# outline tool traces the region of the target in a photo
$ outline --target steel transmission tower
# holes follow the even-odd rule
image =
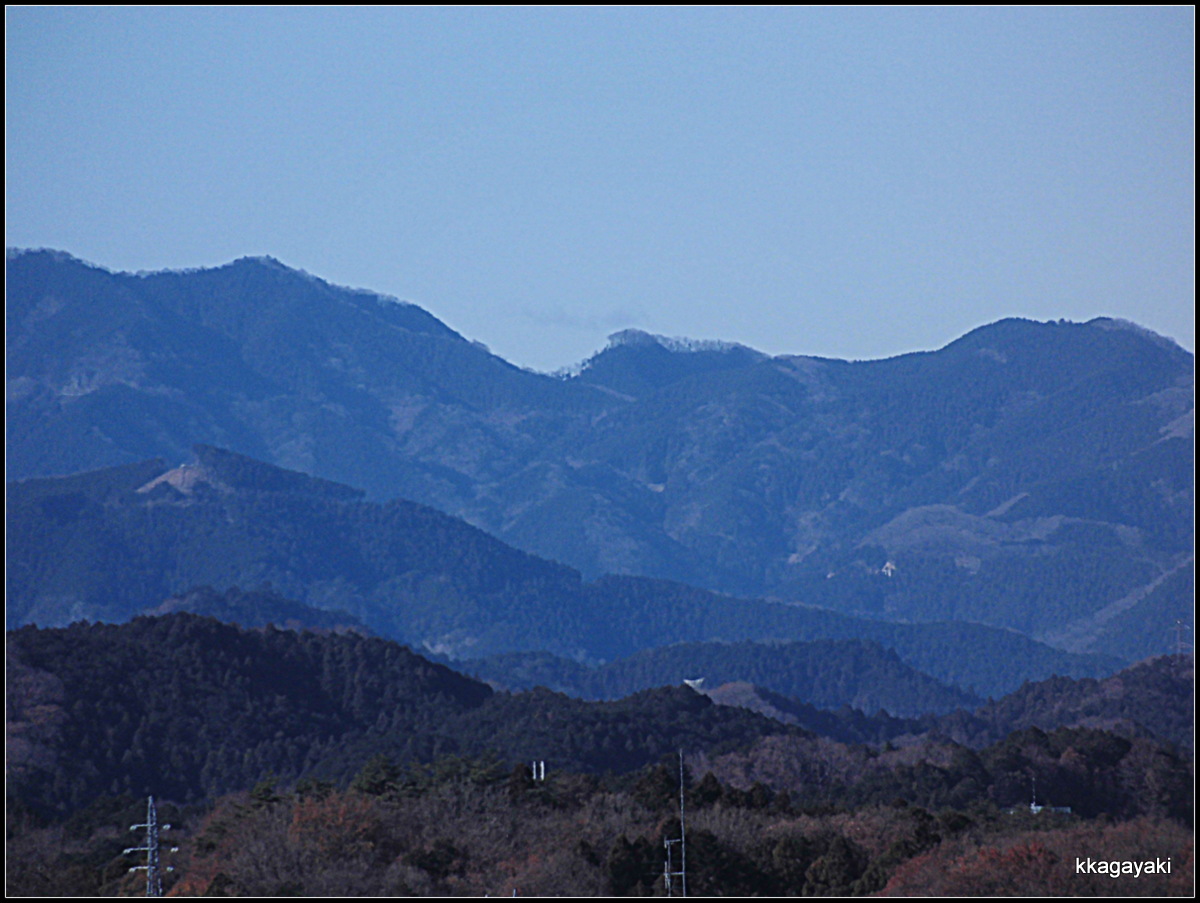
[[[672,879],[676,877],[680,879],[681,896],[687,897],[686,860],[686,844],[684,802],[684,767],[682,749],[679,753],[679,805],[680,837],[676,839],[664,838],[664,846],[666,854],[664,865],[664,879],[666,895],[671,897],[673,888]],[[678,871],[673,868],[673,847],[677,843],[680,848],[680,865]]]
[[[159,825],[154,797],[150,796],[148,800],[146,822],[129,826],[131,831],[145,829],[145,845],[125,849],[124,853],[146,852],[147,856],[146,864],[133,867],[129,871],[145,870],[147,874],[146,897],[161,897],[163,893],[159,860],[159,832],[170,829],[170,824]],[[167,871],[173,870],[168,866]]]

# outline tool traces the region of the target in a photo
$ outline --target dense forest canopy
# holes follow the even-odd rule
[[[24,628],[8,634],[8,892],[18,894],[136,893],[125,831],[143,817],[146,795],[156,795],[181,847],[169,880],[180,893],[297,894],[478,894],[517,887],[524,893],[640,895],[662,889],[662,844],[678,815],[679,750],[684,752],[691,892],[719,894],[858,894],[923,887],[995,889],[1001,877],[1031,892],[1092,893],[1087,878],[1071,879],[1060,866],[1073,844],[1102,855],[1175,856],[1181,872],[1107,892],[1181,894],[1190,889],[1192,771],[1190,754],[1145,732],[1119,733],[1090,727],[1024,728],[973,749],[947,738],[940,723],[906,723],[913,735],[901,746],[839,742],[724,704],[685,686],[647,691],[614,702],[585,702],[543,689],[502,694],[388,641],[351,633],[248,630],[181,613],[116,625],[80,623],[61,629]],[[1190,674],[1190,662],[1166,660],[1131,668],[1108,683],[1051,681],[985,707],[972,716],[997,730],[1003,718],[1032,718],[1048,692],[1095,716],[1101,699],[1124,687],[1116,712],[1167,699]],[[547,762],[547,779],[530,770],[529,761]],[[1030,810],[1033,793],[1046,811]]]

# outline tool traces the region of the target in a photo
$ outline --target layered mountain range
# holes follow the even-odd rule
[[[967,622],[1022,632],[1067,650],[1103,652],[1128,661],[1167,650],[1176,619],[1191,619],[1193,591],[1194,357],[1170,341],[1125,322],[1054,323],[1008,320],[982,327],[938,351],[865,362],[765,355],[738,345],[678,342],[628,330],[572,372],[554,377],[515,368],[411,304],[330,284],[269,259],[245,259],[208,271],[116,274],[53,251],[8,254],[6,322],[9,480],[25,480],[123,465],[121,516],[167,520],[197,493],[179,462],[199,466],[192,447],[199,442],[338,484],[342,506],[405,498],[456,516],[515,547],[570,567],[547,566],[547,587],[611,573],[667,579],[721,593],[781,600],[884,621]],[[387,574],[369,582],[380,599],[423,596],[434,610],[454,610],[459,623],[415,629],[410,605],[401,634],[459,642],[467,629],[486,632],[487,603],[423,585],[421,592]],[[370,562],[312,564],[322,575],[293,597],[365,614],[352,603]],[[54,592],[25,596],[9,622],[37,621]],[[73,523],[69,502],[42,500],[55,524]],[[131,491],[162,504],[127,505]],[[495,574],[495,598],[504,596],[505,576]],[[321,538],[297,534],[291,540],[321,546]],[[286,568],[260,565],[263,580]],[[384,522],[401,508],[377,506]],[[115,549],[95,549],[90,567]],[[121,545],[135,560],[148,551]]]
[[[966,622],[893,623],[778,601],[741,599],[650,577],[610,576],[587,582],[571,568],[514,549],[458,519],[409,501],[373,502],[356,490],[212,447],[196,446],[192,463],[175,468],[156,460],[63,477],[14,482],[8,486],[6,602],[8,625],[62,626],[81,620],[117,621],[179,609],[208,613],[247,625],[297,622],[312,628],[360,627],[453,661],[510,653],[552,653],[570,666],[600,663],[675,643],[769,643],[736,653],[746,667],[766,657],[776,673],[798,666],[788,641],[827,639],[874,641],[899,657],[860,648],[825,666],[842,675],[892,665],[890,697],[867,690],[860,702],[909,712],[946,709],[966,700],[935,681],[986,695],[999,695],[1051,674],[1103,676],[1121,665],[1113,656],[1063,652],[1012,631]],[[678,650],[649,672],[657,676],[649,685],[678,684],[690,668]],[[693,665],[716,664],[710,650],[696,650]],[[492,668],[488,675],[517,686]]]
[[[737,345],[619,332],[592,358],[555,376],[516,369],[409,303],[334,286],[265,258],[194,272],[119,274],[43,250],[7,255],[6,619],[7,891],[46,896],[130,893],[140,860],[125,833],[154,800],[172,826],[171,893],[219,895],[653,894],[686,798],[689,885],[705,895],[846,895],[887,891],[1110,893],[1052,867],[1087,846],[1118,862],[1191,855],[1195,670],[1190,655],[1148,657],[1180,644],[1193,613],[1193,355],[1127,322],[996,322],[934,352],[863,363],[765,354]],[[1154,884],[1154,893],[1190,892],[1187,882]]]

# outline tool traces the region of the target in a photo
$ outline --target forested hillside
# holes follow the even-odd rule
[[[892,714],[906,716],[946,712],[958,707],[972,707],[980,701],[975,697],[939,683],[902,662],[896,653],[873,642],[820,640],[806,643],[679,644],[652,650],[592,668],[544,654],[513,654],[463,664],[463,670],[516,690],[541,685],[584,698],[613,699],[650,687],[699,679],[705,689],[733,681],[747,681],[822,708],[836,708],[845,705],[871,713],[883,709]]]
[[[674,749],[719,749],[744,745],[757,737],[790,729],[753,713],[719,706],[687,688],[649,690],[618,702],[586,703],[546,691],[510,696],[427,660],[394,643],[376,638],[275,630],[249,631],[185,613],[157,618],[139,618],[126,625],[79,624],[51,631],[28,627],[9,634],[6,652],[10,743],[8,760],[11,800],[40,813],[70,813],[104,793],[154,794],[180,802],[198,802],[274,775],[286,782],[313,776],[345,783],[371,755],[384,754],[399,762],[428,762],[442,755],[498,755],[508,762],[543,757],[563,767],[594,772],[625,772],[641,767]]]
[[[141,823],[152,793],[178,852],[163,853],[173,894],[303,895],[520,893],[641,895],[662,892],[663,839],[678,836],[679,751],[683,751],[691,894],[839,895],[949,888],[962,892],[1187,894],[1192,881],[1192,772],[1174,746],[1091,728],[1024,729],[976,750],[933,736],[895,748],[839,743],[712,701],[687,687],[647,691],[617,702],[587,703],[542,690],[509,696],[431,663],[392,643],[358,635],[239,629],[205,618],[180,614],[117,625],[77,624],[65,629],[22,628],[8,636],[9,773],[6,890],[11,895],[137,894],[144,890],[128,825]],[[1177,870],[1134,885],[1097,883],[1065,866],[1082,843],[1089,856],[1174,858]],[[1130,697],[1166,677],[1139,672],[1123,675]],[[545,777],[531,773],[530,760],[546,762]]]
[[[1129,739],[1146,738],[1173,748],[1190,760],[1194,746],[1195,717],[1193,664],[1190,656],[1176,655],[1145,661],[1102,680],[1053,677],[1043,681],[1027,683],[1014,692],[970,710],[961,709],[939,716],[929,712],[918,718],[892,716],[885,711],[867,712],[846,705],[818,707],[812,703],[739,680],[703,690],[719,704],[744,707],[823,736],[849,743],[907,744],[919,737],[934,737],[978,749],[1001,741],[1013,732],[1034,728],[1049,732],[1061,728],[1097,728]]]
[[[1121,666],[1116,658],[1067,654],[1005,630],[969,624],[901,624],[854,618],[811,607],[732,598],[670,582],[632,577],[607,577],[588,583],[574,570],[515,550],[458,520],[411,502],[374,503],[351,489],[201,445],[190,463],[175,468],[153,461],[64,478],[25,481],[8,486],[7,616],[9,625],[61,626],[82,618],[118,621],[160,608],[169,597],[207,586],[220,593],[264,588],[312,607],[347,613],[374,633],[459,660],[506,652],[548,652],[573,660],[598,663],[674,643],[864,639],[894,650],[904,664],[969,693],[996,696],[1051,674],[1103,677]],[[907,712],[920,707],[912,698],[898,706]]]
[[[766,355],[728,343],[681,343],[627,329],[570,374],[555,378],[514,368],[411,304],[329,284],[264,257],[207,270],[132,275],[109,272],[56,252],[14,252],[7,259],[9,478],[60,475],[158,457],[178,464],[197,441],[364,489],[371,499],[409,498],[463,518],[512,545],[570,566],[590,580],[608,572],[657,577],[744,596],[778,598],[870,617],[917,622],[963,620],[1016,630],[1069,650],[1111,653],[1130,661],[1167,651],[1159,624],[1190,617],[1193,584],[1194,357],[1170,341],[1118,320],[1038,323],[1012,319],[981,327],[938,351],[862,362]]]

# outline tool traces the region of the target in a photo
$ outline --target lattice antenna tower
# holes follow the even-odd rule
[[[1192,646],[1186,639],[1185,632],[1191,629],[1182,619],[1178,619],[1175,624],[1175,654],[1182,656],[1186,654],[1191,650]]]
[[[664,880],[667,897],[673,896],[673,878],[678,878],[682,897],[687,897],[686,864],[686,844],[685,821],[684,792],[684,766],[682,750],[679,750],[679,816],[680,834],[679,838],[664,838],[665,857],[664,866]],[[680,848],[680,865],[678,871],[673,868],[673,848],[677,843]]]
[[[144,845],[125,849],[124,853],[146,852],[147,856],[147,864],[131,867],[130,872],[143,870],[147,871],[147,880],[146,897],[161,897],[163,894],[159,856],[160,851],[159,840],[160,831],[170,830],[171,824],[159,825],[154,797],[150,796],[148,800],[146,822],[129,826],[131,831],[145,830],[145,838]],[[175,852],[178,848],[172,846],[171,851]],[[174,871],[168,865],[166,871]]]

